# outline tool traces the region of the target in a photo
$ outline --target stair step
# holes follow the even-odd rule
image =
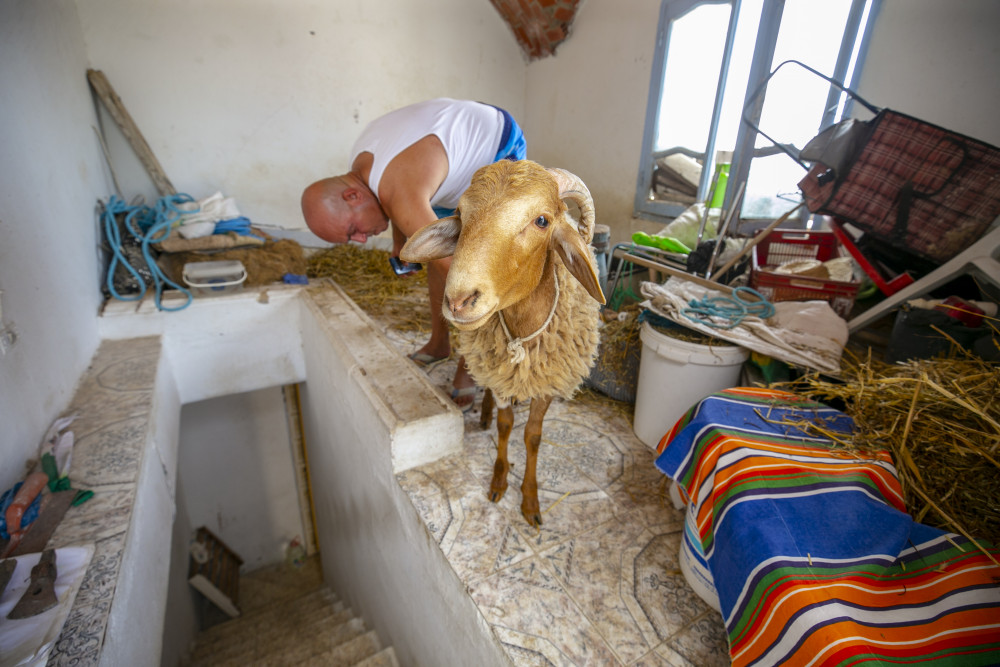
[[[329,588],[321,588],[296,597],[292,597],[273,602],[265,606],[256,608],[246,612],[236,620],[252,620],[284,611],[297,609],[306,606],[319,607],[340,602],[338,597]]]
[[[369,631],[343,644],[323,653],[317,654],[302,662],[303,666],[316,667],[322,666],[331,667],[350,667],[378,653],[382,647],[375,631]]]
[[[353,616],[352,610],[332,591],[323,585],[320,572],[309,570],[312,578],[289,582],[284,573],[267,571],[250,581],[247,599],[252,606],[239,617],[218,624],[200,633],[192,650],[181,663],[187,667],[255,667],[305,665],[331,667],[400,667],[393,647],[384,648],[376,632],[368,629],[363,618]]]
[[[267,642],[280,642],[290,637],[299,637],[327,631],[353,618],[353,612],[349,609],[338,610],[331,608],[317,610],[306,615],[291,615],[284,618],[276,619],[272,626],[260,627],[256,635],[258,645],[262,646]]]
[[[351,610],[334,611],[330,609],[322,611],[312,618],[297,622],[293,619],[277,621],[274,627],[257,629],[245,635],[234,636],[232,640],[203,646],[199,640],[193,658],[196,664],[213,664],[219,660],[234,660],[255,661],[268,656],[280,657],[284,654],[306,652],[303,658],[317,652],[325,651],[335,646],[334,639],[339,643],[346,641],[364,632],[363,621],[354,618]]]
[[[199,644],[223,641],[240,634],[257,632],[261,627],[273,625],[275,618],[285,618],[292,615],[309,614],[331,607],[338,611],[343,610],[343,604],[328,590],[322,589],[296,599],[274,605],[217,625],[203,631],[199,637]]]
[[[352,616],[350,611],[345,611],[316,623],[285,634],[270,634],[259,638],[257,642],[258,654],[264,656],[292,650],[302,645],[311,645],[315,647],[314,653],[329,650],[353,639],[367,631],[362,620]]]
[[[394,651],[394,648],[390,646],[367,658],[356,663],[353,667],[400,667]]]

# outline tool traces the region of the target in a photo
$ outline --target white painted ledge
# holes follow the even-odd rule
[[[333,282],[318,287],[272,286],[198,300],[177,312],[158,311],[152,301],[107,303],[99,323],[101,338],[127,357],[138,344],[146,367],[156,366],[141,377],[148,402],[142,411],[143,433],[122,437],[136,449],[129,479],[136,479],[130,510],[116,519],[122,530],[109,536],[104,518],[73,527],[72,541],[104,540],[106,554],[116,563],[112,573],[96,558],[88,575],[101,581],[102,603],[79,599],[73,609],[80,624],[66,627],[60,641],[66,649],[54,663],[157,664],[160,658],[160,630],[166,605],[170,525],[174,515],[180,408],[187,402],[305,381],[307,421],[324,425],[312,431],[310,449],[324,453],[310,463],[319,526],[324,553],[324,571],[341,590],[367,610],[372,624],[383,626],[399,652],[414,660],[433,659],[436,647],[428,642],[442,616],[463,633],[477,664],[502,664],[502,654],[461,584],[431,541],[394,474],[462,450],[465,424],[457,407],[394,347],[374,323]],[[400,589],[415,586],[422,600],[439,611],[432,616],[398,615]],[[87,504],[96,512],[122,491],[106,480],[106,493]],[[355,562],[353,573],[338,572],[336,563]],[[425,579],[411,577],[413,567],[435,574]],[[78,390],[78,397],[88,395],[88,380]],[[89,416],[103,424],[96,409]],[[158,354],[143,351],[152,344]],[[145,629],[135,633],[135,620]],[[168,295],[166,305],[179,303]]]

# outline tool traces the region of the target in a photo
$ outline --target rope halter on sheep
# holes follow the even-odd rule
[[[513,338],[506,324],[502,311],[498,311],[499,321],[503,331],[508,341],[506,348],[510,356],[509,360],[511,364],[517,364],[523,361],[526,357],[526,352],[523,347],[523,343],[530,341],[541,334],[550,324],[555,314],[560,294],[558,275],[554,273],[554,277],[555,294],[552,306],[548,316],[542,326],[530,335],[518,338]]]

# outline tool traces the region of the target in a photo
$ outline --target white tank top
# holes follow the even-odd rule
[[[387,166],[399,153],[425,136],[434,135],[442,142],[448,161],[448,175],[430,200],[432,206],[455,208],[462,193],[467,189],[476,170],[493,162],[498,150],[504,123],[503,115],[494,107],[476,102],[440,98],[414,104],[391,112],[374,120],[364,129],[352,148],[350,158],[351,164],[361,152],[369,152],[374,155],[368,185],[377,196],[381,178]]]

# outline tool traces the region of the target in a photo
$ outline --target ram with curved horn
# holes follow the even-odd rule
[[[458,329],[458,346],[476,383],[485,388],[481,422],[484,429],[491,423],[494,399],[497,407],[497,457],[490,489],[490,499],[497,503],[506,492],[508,471],[507,444],[513,425],[513,402],[531,401],[525,436],[527,462],[522,483],[522,514],[533,527],[542,524],[537,494],[536,465],[545,413],[554,397],[570,398],[588,375],[596,357],[599,339],[599,307],[606,302],[599,284],[591,242],[595,217],[593,202],[586,185],[575,175],[560,169],[548,169],[526,160],[497,162],[479,169],[459,203],[457,215],[427,226],[410,238],[399,255],[406,261],[419,262],[452,256],[444,297],[443,315]],[[580,207],[579,223],[569,214],[567,198]]]

